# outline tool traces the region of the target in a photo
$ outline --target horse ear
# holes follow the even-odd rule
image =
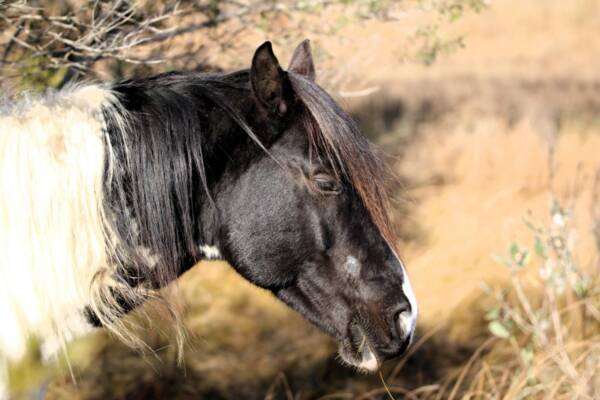
[[[295,50],[288,68],[288,71],[303,75],[312,81],[315,81],[316,75],[315,69],[311,52],[310,40],[306,39],[300,43]]]
[[[286,108],[283,97],[284,79],[284,72],[281,68],[278,61],[273,52],[271,42],[267,41],[257,48],[253,57],[250,76],[253,92],[260,103],[271,112],[278,111],[281,113],[285,112]]]

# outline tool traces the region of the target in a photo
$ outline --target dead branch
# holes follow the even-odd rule
[[[340,0],[327,0],[268,2],[257,0],[168,0],[154,10],[150,10],[135,0],[57,0],[53,2],[23,0],[7,2],[0,1],[0,32],[11,32],[0,37],[0,79],[18,75],[20,71],[33,63],[41,69],[56,69],[67,68],[75,71],[80,75],[86,75],[96,62],[103,59],[109,59],[136,64],[156,64],[164,61],[162,57],[140,56],[138,49],[144,46],[164,42],[178,36],[214,27],[230,20],[275,13],[286,13],[339,3]],[[181,21],[194,21],[181,26]]]

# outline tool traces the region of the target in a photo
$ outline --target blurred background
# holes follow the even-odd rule
[[[294,48],[304,37],[311,40],[317,68],[317,79],[358,121],[364,133],[381,148],[397,178],[388,185],[394,199],[393,215],[402,251],[421,310],[416,341],[406,357],[384,364],[380,374],[365,376],[343,367],[336,359],[336,344],[268,293],[248,284],[223,262],[202,262],[166,291],[180,306],[189,335],[184,364],[179,366],[168,328],[157,319],[130,315],[152,351],[136,353],[101,331],[75,342],[55,366],[41,366],[35,343],[24,362],[11,366],[12,388],[26,394],[35,382],[46,382],[46,399],[539,399],[600,399],[600,288],[598,256],[600,231],[600,0],[343,0],[267,1],[244,0],[120,1],[50,0],[0,3],[0,78],[4,91],[43,90],[82,80],[111,80],[179,69],[222,72],[248,67],[255,47],[270,39],[281,63],[286,66]]]

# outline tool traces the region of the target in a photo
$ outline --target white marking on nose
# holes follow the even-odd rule
[[[408,301],[410,307],[410,311],[402,312],[399,316],[399,323],[403,333],[407,334],[412,336],[416,325],[418,313],[418,307],[415,295],[408,276],[406,269],[403,264],[400,258],[396,255],[397,258],[402,270],[403,275],[403,279],[402,290],[404,294]]]
[[[360,263],[355,257],[351,256],[347,256],[346,262],[345,265],[346,269],[351,276],[357,279],[360,275],[360,271],[361,265]]]
[[[404,280],[402,285],[402,289],[409,303],[413,317],[415,321],[418,314],[418,307],[416,299],[409,279],[403,266]]]
[[[208,245],[201,245],[199,248],[202,253],[207,260],[223,259],[219,249],[217,247]]]

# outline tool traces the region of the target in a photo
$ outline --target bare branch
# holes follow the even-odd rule
[[[335,4],[341,4],[345,0],[285,0],[281,1],[245,0],[169,0],[152,11],[153,5],[140,7],[138,0],[86,0],[82,6],[81,1],[63,0],[46,1],[40,0],[14,1],[0,5],[0,32],[14,32],[1,36],[7,40],[0,44],[0,79],[20,75],[23,67],[31,71],[31,65],[38,66],[42,72],[67,68],[76,70],[78,74],[87,74],[99,60],[107,59],[133,64],[156,64],[166,60],[152,55],[157,45],[179,36],[203,30],[210,30],[229,21],[237,20],[243,23],[232,27],[230,38],[240,31],[255,25],[258,19],[266,19],[280,15],[288,16],[295,12],[314,12]]]

